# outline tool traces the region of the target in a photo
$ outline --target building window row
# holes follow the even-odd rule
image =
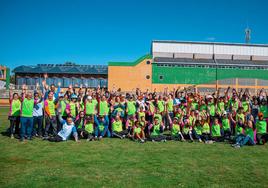
[[[53,84],[58,85],[59,82],[61,85],[61,87],[67,87],[70,85],[76,86],[78,87],[82,84],[83,86],[94,87],[99,87],[97,86],[103,87],[107,87],[108,83],[107,79],[90,78],[90,79],[72,78],[47,78],[46,83],[49,85]],[[22,84],[31,85],[35,85],[38,83],[40,86],[42,83],[43,78],[32,78],[18,77],[20,78],[16,78],[16,84],[19,85],[24,85]]]
[[[241,66],[225,65],[194,65],[178,64],[157,64],[158,67],[183,67],[200,68],[212,68],[229,69],[238,69],[255,70],[268,70],[268,67],[256,66]]]

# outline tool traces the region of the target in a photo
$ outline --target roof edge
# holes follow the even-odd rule
[[[152,40],[152,43],[176,43],[193,44],[207,44],[214,45],[212,44],[217,45],[226,45],[243,46],[249,46],[264,47],[268,47],[268,44],[255,44],[239,43],[223,42],[216,42],[200,41],[184,41],[168,40]]]
[[[143,56],[132,62],[108,62],[108,66],[135,66],[141,62],[146,59],[152,59],[152,55],[151,54],[147,54]]]

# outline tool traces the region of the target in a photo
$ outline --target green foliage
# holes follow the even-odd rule
[[[57,143],[51,143],[37,139],[25,143],[21,143],[16,139],[11,140],[9,137],[0,135],[0,164],[1,168],[0,173],[0,187],[254,187],[266,187],[268,183],[268,162],[267,157],[268,153],[267,146],[262,146],[246,147],[239,149],[234,149],[228,144],[218,144],[207,145],[199,143],[183,143],[170,141],[166,143],[155,143],[149,142],[142,144],[127,140],[111,139],[105,139],[99,142],[87,142],[83,139],[81,143],[76,143],[72,141]],[[7,108],[0,110],[0,128],[1,132],[5,131],[9,124],[7,118]]]

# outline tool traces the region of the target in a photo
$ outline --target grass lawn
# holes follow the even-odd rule
[[[21,143],[16,139],[11,140],[10,138],[1,134],[0,137],[0,187],[243,187],[268,187],[268,145],[262,146],[246,147],[239,149],[234,149],[228,144],[220,143],[209,145],[198,143],[184,143],[171,141],[166,143],[154,143],[148,142],[144,144],[136,143],[128,140],[110,139],[104,139],[99,142],[92,142],[88,143],[83,140],[80,144],[72,141],[57,143],[51,143],[37,139],[25,143]],[[4,132],[9,125],[7,118],[7,108],[0,108],[0,131]]]

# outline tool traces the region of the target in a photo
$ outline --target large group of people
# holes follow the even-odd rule
[[[238,90],[230,88],[225,89],[219,89],[213,93],[201,94],[196,87],[188,88],[174,88],[170,90],[166,87],[163,92],[159,93],[155,91],[142,91],[138,88],[133,93],[123,93],[119,89],[110,91],[99,87],[94,89],[82,86],[74,88],[71,84],[68,89],[60,89],[60,82],[56,87],[53,83],[49,87],[44,79],[41,86],[37,85],[35,92],[27,91],[27,86],[23,85],[21,94],[10,91],[10,109],[9,114],[10,126],[8,130],[11,138],[18,137],[23,143],[27,140],[31,140],[35,137],[54,142],[65,141],[69,139],[74,139],[77,143],[82,139],[89,141],[93,141],[100,140],[105,137],[125,139],[130,139],[142,143],[147,141],[158,142],[165,142],[168,140],[195,142],[205,143],[210,144],[216,142],[226,142],[233,143],[232,146],[237,148],[247,145],[264,144],[268,141],[267,126],[268,117],[267,94],[263,89],[259,90],[257,94],[252,95],[248,89]]]

